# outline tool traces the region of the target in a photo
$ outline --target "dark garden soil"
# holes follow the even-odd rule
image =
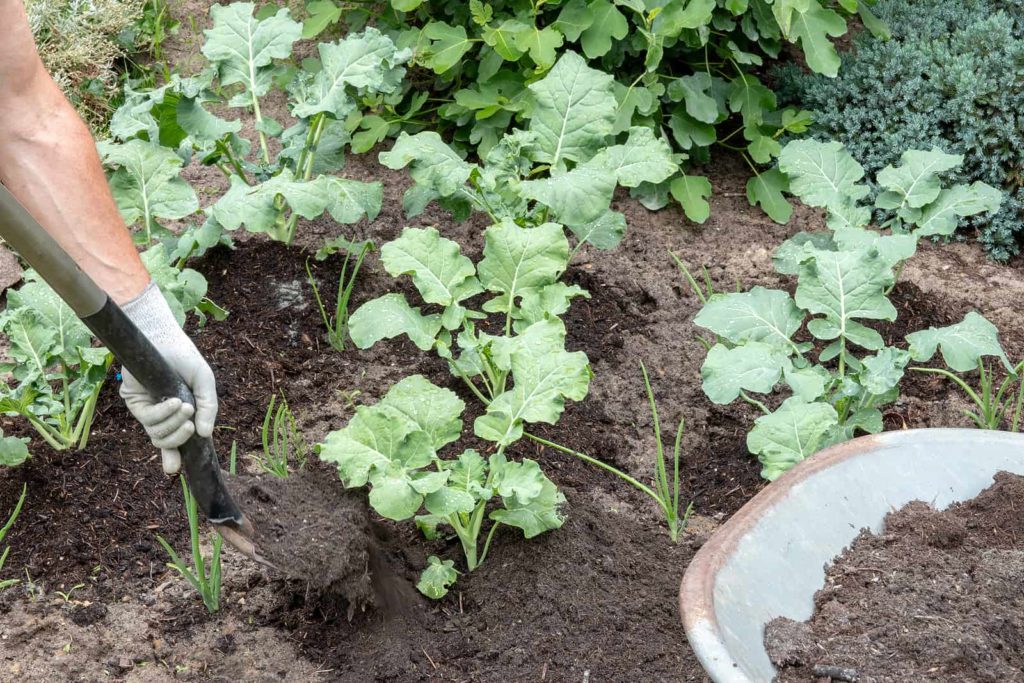
[[[656,450],[638,362],[647,363],[666,432],[685,417],[683,491],[697,512],[679,545],[671,544],[653,503],[621,481],[574,458],[527,443],[515,444],[509,455],[534,457],[566,495],[564,527],[528,541],[503,526],[485,563],[439,602],[417,596],[404,614],[387,617],[374,608],[349,614],[346,601],[225,551],[223,610],[210,617],[189,585],[168,567],[156,533],[187,555],[188,540],[179,482],[161,475],[159,457],[123,407],[113,378],[103,389],[90,445],[83,453],[53,453],[34,439],[31,459],[15,470],[0,470],[0,516],[12,507],[24,483],[29,489],[24,511],[6,541],[11,548],[3,576],[22,576],[22,583],[0,594],[0,681],[595,681],[704,681],[704,673],[687,645],[675,606],[679,581],[695,551],[711,531],[763,487],[759,464],[747,454],[744,438],[756,414],[746,405],[714,406],[701,393],[699,369],[704,357],[692,319],[699,307],[667,252],[697,269],[706,265],[717,288],[794,286],[771,269],[771,252],[797,230],[824,228],[819,212],[798,207],[790,224],[781,227],[747,204],[743,162],[725,157],[706,170],[714,188],[710,220],[698,227],[673,207],[653,214],[622,194],[613,207],[626,213],[630,232],[615,252],[580,251],[566,277],[591,292],[591,300],[576,300],[566,318],[570,349],[587,352],[595,375],[586,400],[568,406],[559,425],[536,430],[543,436],[604,460],[649,481]],[[223,457],[236,440],[241,466],[253,473],[249,456],[260,448],[259,432],[270,395],[283,391],[310,446],[347,422],[356,404],[376,402],[394,382],[416,372],[459,393],[471,407],[475,401],[439,360],[398,339],[369,349],[336,351],[327,345],[305,272],[305,261],[325,239],[339,234],[386,243],[409,224],[400,210],[408,175],[382,168],[373,153],[350,158],[344,176],[384,183],[384,209],[376,221],[343,228],[329,220],[300,224],[297,244],[289,249],[258,236],[237,235],[237,249],[220,248],[189,265],[207,276],[210,297],[232,312],[228,320],[189,330],[217,375],[221,404],[216,442]],[[901,317],[882,334],[900,345],[906,332],[956,321],[975,308],[999,326],[1004,345],[1014,358],[1024,357],[1024,325],[1018,318],[1024,287],[1021,263],[993,265],[974,244],[925,245],[907,267],[893,297]],[[933,376],[910,375],[903,396],[886,414],[886,427],[967,426],[962,397]],[[432,554],[461,561],[456,544],[424,541],[412,525],[372,521],[386,561],[410,584]],[[457,223],[433,206],[412,223],[436,226],[476,261],[482,249],[482,220]],[[355,289],[353,307],[396,287],[373,253],[367,258]],[[218,173],[194,164],[184,172],[205,205],[225,189]],[[310,510],[347,501],[340,482],[328,476],[310,496]],[[187,73],[199,46],[196,36],[185,31],[168,51]],[[311,263],[330,306],[341,262]],[[326,561],[349,548],[352,538],[318,538],[315,548]],[[21,423],[0,417],[3,432],[32,436]],[[202,27],[209,2],[184,3]],[[285,123],[288,112],[270,102],[265,113]],[[470,438],[449,448],[486,446]],[[326,472],[312,453],[309,468]]]
[[[826,571],[825,586],[815,596],[815,613],[807,623],[778,618],[768,625],[765,642],[772,660],[780,667],[779,682],[854,680],[876,683],[911,681],[1003,682],[1024,680],[1024,614],[1021,610],[1024,573],[1024,477],[1005,473],[996,474],[995,483],[974,499],[939,512],[924,502],[913,502],[886,517],[881,535],[863,531]]]
[[[32,577],[0,596],[0,680],[293,680],[297,681],[704,680],[679,624],[675,604],[679,578],[706,534],[760,489],[759,466],[747,453],[743,439],[754,414],[744,406],[712,406],[700,392],[699,367],[703,358],[691,320],[698,308],[667,254],[670,248],[691,266],[707,265],[717,286],[792,286],[770,271],[770,250],[790,232],[819,224],[818,215],[801,209],[791,226],[777,226],[746,205],[739,168],[727,162],[711,169],[717,202],[706,226],[694,226],[672,209],[652,214],[624,197],[617,204],[629,216],[631,231],[617,252],[580,252],[567,277],[592,292],[592,300],[576,302],[567,318],[571,348],[587,352],[596,374],[587,400],[569,406],[559,426],[540,430],[543,435],[600,457],[642,478],[650,477],[654,445],[637,362],[647,362],[666,426],[686,417],[684,493],[693,499],[698,516],[678,546],[671,545],[651,503],[620,481],[568,456],[520,443],[515,452],[536,458],[568,497],[565,527],[527,542],[503,528],[486,563],[439,603],[417,597],[407,615],[385,619],[376,609],[347,616],[347,605],[226,551],[224,610],[210,617],[189,587],[166,567],[156,532],[184,551],[188,543],[178,482],[160,475],[158,457],[122,407],[113,380],[102,393],[93,439],[84,453],[56,454],[37,445],[25,466],[0,473],[0,510],[8,510],[25,482],[30,492],[24,511],[8,540],[12,548],[5,572]],[[217,373],[222,403],[216,440],[223,454],[236,439],[242,464],[259,448],[259,430],[270,394],[283,390],[310,445],[345,424],[355,404],[374,402],[393,382],[416,371],[472,400],[441,363],[401,340],[338,353],[326,345],[303,269],[308,253],[255,238],[241,240],[236,250],[218,249],[193,265],[208,277],[211,297],[231,311],[230,319],[191,331]],[[882,332],[893,341],[922,326],[948,324],[976,307],[998,324],[1011,356],[1024,355],[1024,335],[1013,308],[1024,290],[1018,266],[990,265],[973,245],[924,246],[893,295],[901,318]],[[903,399],[889,409],[887,428],[967,424],[959,413],[964,404],[947,384],[913,374]],[[411,525],[382,523],[385,552],[410,584],[430,554],[458,558],[457,546],[420,539]],[[385,211],[373,225],[357,225],[350,235],[385,242],[405,226],[399,201],[406,179],[364,158],[351,160],[349,176],[380,178],[386,186]],[[475,259],[482,248],[479,221],[456,224],[433,209],[416,222],[436,225]],[[374,254],[367,259],[355,295],[355,306],[394,286]],[[302,226],[302,243],[313,246],[340,229],[326,222]],[[323,286],[337,276],[340,262],[313,265]],[[319,546],[325,554],[348,547],[341,537]],[[5,420],[3,429],[29,435],[22,425]],[[332,480],[335,502],[344,496],[340,482]],[[57,593],[80,584],[67,601]]]

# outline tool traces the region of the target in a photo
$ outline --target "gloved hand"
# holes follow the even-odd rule
[[[178,449],[194,432],[203,438],[212,436],[218,408],[215,379],[211,369],[193,343],[180,327],[155,282],[151,282],[141,294],[121,307],[127,315],[162,354],[171,366],[192,390],[196,404],[195,408],[177,398],[157,401],[125,368],[122,372],[121,395],[129,410],[142,425],[155,446],[161,449],[163,468],[166,473],[173,474],[179,472],[181,459]]]

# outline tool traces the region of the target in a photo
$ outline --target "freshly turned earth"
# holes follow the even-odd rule
[[[809,622],[798,623],[784,618],[775,619],[766,629],[765,645],[780,671],[777,682],[830,681],[829,670],[838,681],[856,678],[865,683],[912,681],[1002,682],[1024,680],[1024,517],[1024,477],[1002,472],[995,476],[995,483],[974,499],[940,512],[921,502],[913,502],[886,517],[882,535],[864,531],[827,571],[825,587],[815,595],[815,612]]]
[[[509,455],[534,458],[566,495],[564,527],[527,541],[514,529],[500,527],[486,562],[439,602],[416,598],[409,610],[386,619],[378,609],[354,610],[314,585],[256,565],[226,548],[221,613],[209,615],[190,586],[169,568],[155,533],[187,555],[189,538],[177,479],[162,477],[158,454],[126,411],[112,379],[101,393],[93,436],[83,453],[53,453],[35,439],[30,460],[16,469],[0,469],[0,515],[12,507],[25,483],[29,493],[22,515],[5,541],[12,549],[0,577],[22,577],[24,582],[0,594],[0,682],[111,681],[392,682],[442,681],[703,682],[707,678],[686,642],[676,606],[679,580],[706,535],[763,487],[759,464],[748,454],[744,439],[758,412],[744,403],[717,407],[701,393],[700,367],[705,356],[692,321],[700,307],[669,256],[670,250],[696,271],[705,265],[718,291],[757,285],[793,290],[794,280],[774,273],[770,253],[798,230],[825,230],[820,212],[796,206],[791,224],[779,226],[747,203],[745,162],[715,151],[715,162],[703,169],[713,186],[710,219],[696,226],[676,206],[651,213],[620,191],[612,207],[625,213],[630,230],[616,251],[580,250],[565,279],[590,291],[591,300],[576,300],[566,317],[569,350],[587,352],[594,374],[587,400],[569,404],[557,427],[539,427],[539,435],[596,456],[649,483],[656,449],[638,361],[646,362],[665,428],[686,418],[682,447],[683,496],[694,501],[696,515],[678,545],[672,545],[654,503],[625,483],[585,463],[530,443],[515,444]],[[329,219],[300,223],[294,248],[238,232],[236,250],[218,249],[188,264],[207,276],[210,297],[230,311],[228,320],[188,329],[216,373],[221,401],[215,441],[223,457],[237,441],[240,471],[257,472],[247,456],[260,451],[260,432],[269,396],[284,392],[309,445],[347,424],[357,404],[376,402],[394,382],[417,372],[461,395],[469,407],[463,419],[470,425],[480,406],[441,361],[401,339],[337,353],[328,345],[306,276],[305,261],[328,238],[372,239],[378,245],[397,237],[406,225],[434,225],[476,262],[482,253],[483,217],[457,223],[434,205],[410,222],[400,208],[409,175],[379,166],[374,152],[349,156],[343,176],[384,183],[383,211],[375,222],[341,227]],[[948,245],[922,243],[892,295],[900,319],[876,326],[886,340],[902,347],[906,332],[958,322],[971,309],[996,323],[1010,357],[1024,358],[1022,262],[992,264],[973,242]],[[960,411],[967,406],[952,385],[928,374],[910,374],[900,401],[886,408],[886,429],[970,425]],[[370,518],[372,535],[402,582],[413,585],[430,554],[462,561],[457,543],[424,540],[413,526]],[[185,74],[196,71],[210,0],[182,0],[169,5],[182,30],[165,43],[167,59]],[[366,258],[353,294],[352,307],[394,289],[410,294],[409,282],[397,284],[382,268],[377,250]],[[206,207],[227,189],[222,174],[195,162],[183,172]],[[330,310],[342,259],[310,263]],[[352,539],[335,534],[313,545],[329,564],[352,554]],[[334,475],[310,454],[310,468],[326,476],[328,503],[347,504]],[[269,99],[263,113],[288,125],[286,103]],[[3,433],[32,436],[23,423],[0,416]],[[450,450],[489,447],[468,435]],[[315,45],[303,42],[296,57],[311,55]],[[243,135],[253,136],[252,121],[243,119]]]

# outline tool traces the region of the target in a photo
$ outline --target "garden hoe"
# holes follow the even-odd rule
[[[155,396],[174,397],[195,405],[191,390],[165,360],[160,353],[127,316],[70,257],[20,204],[6,188],[0,185],[0,236],[36,270],[102,343],[113,353],[117,360]],[[179,449],[189,487],[202,510],[228,543],[245,555],[265,565],[273,566],[257,552],[251,527],[225,487],[212,439],[193,434]]]

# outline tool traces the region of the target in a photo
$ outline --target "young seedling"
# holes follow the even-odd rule
[[[661,426],[653,393],[645,365],[640,363],[648,399],[652,414],[656,444],[656,453],[653,489],[622,471],[596,458],[528,433],[524,433],[525,437],[533,441],[579,458],[619,477],[653,499],[665,515],[670,537],[673,543],[677,542],[679,534],[686,526],[693,509],[693,502],[689,503],[680,516],[680,486],[681,439],[684,431],[684,419],[680,420],[675,439],[673,453],[673,464],[671,476],[666,465],[665,452],[661,434]]]
[[[656,458],[654,479],[658,502],[665,514],[670,536],[673,543],[677,542],[679,534],[685,528],[693,508],[693,502],[689,503],[680,517],[680,475],[681,441],[685,425],[685,419],[681,418],[678,426],[673,448],[673,469],[670,477],[666,466],[664,445],[662,439],[661,425],[653,392],[645,365],[641,361],[641,367],[646,391],[651,411],[656,442]]]
[[[220,534],[216,534],[212,543],[212,554],[208,571],[200,549],[198,505],[187,486],[184,477],[180,477],[189,524],[192,555],[192,568],[188,566],[164,538],[159,535],[155,536],[172,560],[167,566],[179,572],[193,587],[200,595],[209,612],[219,611],[221,586],[221,553],[223,540]]]
[[[486,560],[497,529],[502,525],[521,529],[526,539],[563,525],[560,508],[565,498],[532,460],[512,461],[505,456],[507,447],[521,436],[521,431],[508,440],[491,431],[478,432],[482,438],[496,443],[496,451],[487,459],[474,449],[466,449],[454,459],[442,459],[439,451],[462,437],[465,403],[452,391],[435,385],[421,375],[412,375],[393,385],[381,400],[372,406],[361,405],[345,428],[332,432],[316,449],[321,459],[336,465],[346,488],[369,486],[369,503],[379,515],[395,521],[413,520],[429,539],[450,531],[456,536],[463,550],[467,571],[473,571]],[[442,598],[457,575],[452,560],[432,559],[424,572],[418,588],[431,598]],[[488,520],[492,523],[485,533],[484,526]]]
[[[27,495],[27,484],[23,484],[23,488],[20,496],[12,512],[3,527],[0,527],[0,543],[2,543],[5,537],[15,522],[21,510]],[[4,580],[0,580],[0,591],[18,583],[19,579],[8,579]],[[6,546],[0,556],[0,570],[4,569],[3,568],[10,550],[10,546]]]
[[[353,243],[346,240],[336,240],[317,251],[315,258],[319,261],[325,260],[329,255],[339,251],[345,251],[345,256],[338,282],[334,316],[329,315],[324,304],[310,266],[308,258],[305,265],[308,278],[324,325],[327,331],[328,342],[336,351],[344,351],[348,334],[349,310],[349,301],[365,255],[374,248],[371,241]]]
[[[712,280],[706,266],[701,266],[702,276],[701,281],[698,281],[681,259],[673,252],[669,250],[669,254],[686,280],[692,292],[702,304],[706,304],[715,293]]]
[[[997,387],[993,367],[979,359],[977,365],[979,373],[978,391],[974,390],[963,378],[944,368],[910,367],[914,371],[938,375],[952,381],[965,393],[977,409],[963,411],[980,429],[999,430],[1005,420],[1009,420],[1011,431],[1017,431],[1021,416],[1022,400],[1024,400],[1024,384],[1021,380],[1021,373],[1024,368],[1024,361],[1015,366]],[[1015,384],[1017,388],[1016,396],[1014,390]]]
[[[289,460],[294,460],[296,469],[304,469],[308,456],[308,447],[299,430],[294,416],[282,391],[280,403],[277,403],[277,396],[272,394],[261,430],[262,455],[254,456],[257,463],[263,471],[278,477],[285,478],[290,474]]]

